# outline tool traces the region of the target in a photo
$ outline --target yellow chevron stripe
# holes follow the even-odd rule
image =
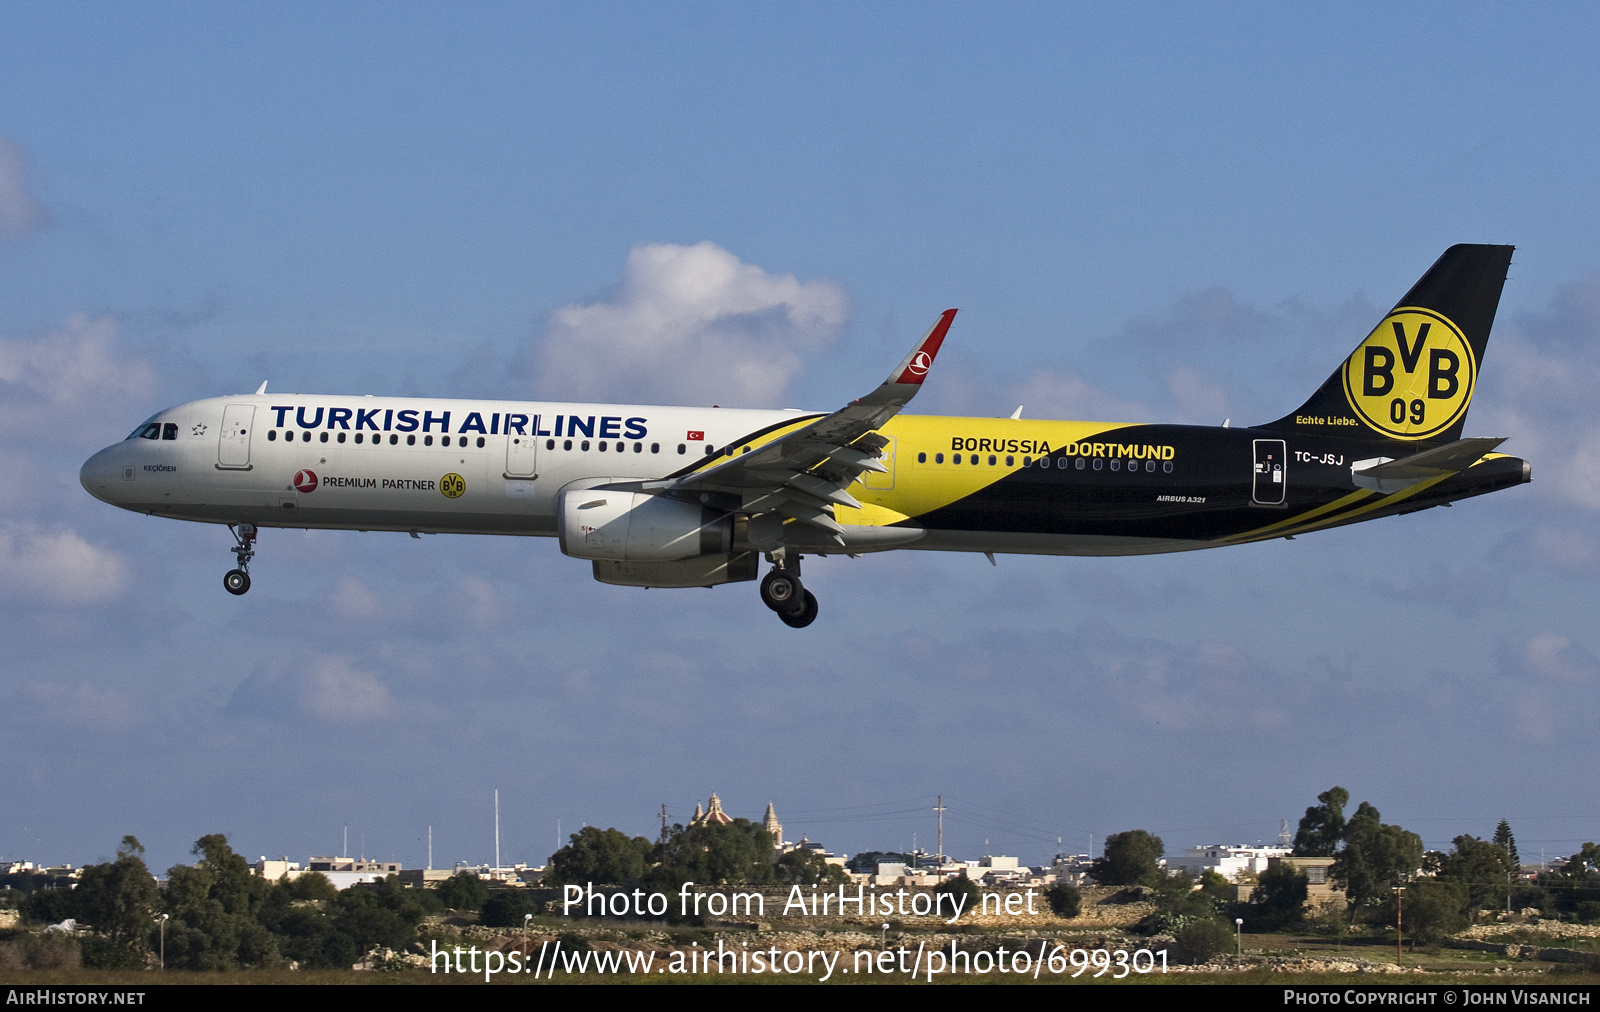
[[[1329,503],[1270,525],[1220,539],[1222,543],[1240,543],[1252,540],[1256,540],[1287,528],[1299,526],[1313,519],[1354,504],[1375,494],[1372,490],[1361,489]]]

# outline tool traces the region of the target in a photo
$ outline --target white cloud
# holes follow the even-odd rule
[[[353,577],[346,576],[339,579],[334,589],[329,596],[329,604],[333,612],[342,618],[351,619],[371,619],[379,617],[382,611],[381,603],[376,594],[361,581]]]
[[[654,403],[713,403],[744,406],[776,406],[803,366],[803,355],[836,341],[848,314],[848,300],[841,286],[829,281],[800,281],[792,275],[772,275],[708,241],[693,245],[639,245],[630,252],[620,283],[604,300],[562,307],[553,313],[535,357],[540,393],[567,399],[628,399]]]
[[[397,707],[387,688],[378,676],[357,666],[353,658],[341,655],[319,654],[301,654],[294,657],[269,663],[250,676],[235,692],[228,709],[236,712],[287,719],[309,716],[328,723],[353,724],[385,719],[396,715]]]
[[[88,683],[34,682],[25,687],[24,694],[42,709],[44,715],[55,721],[76,725],[91,725],[110,730],[123,730],[135,723],[139,716],[134,702],[117,689],[99,687]]]
[[[70,530],[43,532],[30,527],[9,523],[0,528],[0,594],[15,601],[40,601],[61,605],[79,605],[112,599],[121,594],[128,583],[128,565],[121,554],[94,547]]]
[[[1537,495],[1551,490],[1562,502],[1590,510],[1600,510],[1600,426],[1594,421],[1593,406],[1600,398],[1600,277],[1592,277],[1567,287],[1556,298],[1547,312],[1507,323],[1498,330],[1489,347],[1468,432],[1512,437],[1502,449],[1529,460],[1533,463]]]
[[[31,164],[27,152],[21,146],[6,138],[0,136],[0,239],[20,238],[44,227],[50,220],[45,207],[30,193],[28,186]]]
[[[8,443],[25,437],[30,447],[42,441],[102,444],[124,435],[135,419],[128,416],[136,402],[147,401],[157,388],[156,371],[145,363],[118,354],[119,326],[114,318],[75,313],[54,329],[29,337],[0,340],[0,431]]]
[[[383,683],[372,673],[357,668],[351,658],[332,656],[315,657],[302,671],[299,681],[301,707],[308,712],[324,720],[335,722],[354,722],[383,718],[391,715],[395,709],[393,701]]]
[[[1036,370],[1025,382],[1012,388],[1012,399],[1024,406],[1025,417],[1057,419],[1128,422],[1148,421],[1152,416],[1151,410],[1136,401],[1121,398],[1091,384],[1075,371]]]

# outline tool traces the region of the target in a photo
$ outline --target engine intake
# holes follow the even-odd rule
[[[557,500],[558,534],[561,551],[571,557],[597,561],[638,562],[669,562],[706,556],[728,556],[733,550],[733,521],[731,515],[696,504],[647,494],[591,488],[562,490]]]

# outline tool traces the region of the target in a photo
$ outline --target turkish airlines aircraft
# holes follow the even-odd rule
[[[1529,463],[1493,451],[1504,439],[1460,437],[1512,253],[1510,246],[1458,245],[1450,248],[1301,408],[1277,421],[1247,428],[901,415],[925,378],[957,312],[948,309],[881,386],[830,414],[717,408],[266,394],[213,398],[163,410],[84,463],[80,482],[98,499],[140,513],[230,526],[238,565],[223,578],[229,593],[245,594],[259,529],[268,527],[555,536],[564,554],[590,561],[597,581],[640,587],[701,587],[756,579],[762,556],[773,566],[760,583],[761,598],[789,626],[804,627],[817,616],[817,598],[800,583],[801,557],[901,549],[1069,555],[1143,554],[1239,544],[1420,510],[1530,481]]]

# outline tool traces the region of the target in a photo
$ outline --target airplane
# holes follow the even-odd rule
[[[1448,249],[1300,409],[1254,427],[1105,423],[901,414],[924,383],[957,312],[948,309],[878,388],[832,412],[266,393],[206,399],[160,411],[82,465],[80,482],[96,498],[131,511],[230,527],[237,566],[223,577],[227,592],[244,595],[260,529],[288,528],[556,537],[563,554],[590,562],[596,581],[636,587],[703,587],[756,580],[763,557],[771,567],[758,585],[762,601],[789,627],[806,627],[818,616],[818,600],[801,582],[802,557],[909,549],[994,553],[1107,556],[1191,550],[1260,541],[1435,507],[1531,481],[1530,463],[1495,451],[1503,438],[1461,437],[1514,247],[1501,245],[1457,245]]]

